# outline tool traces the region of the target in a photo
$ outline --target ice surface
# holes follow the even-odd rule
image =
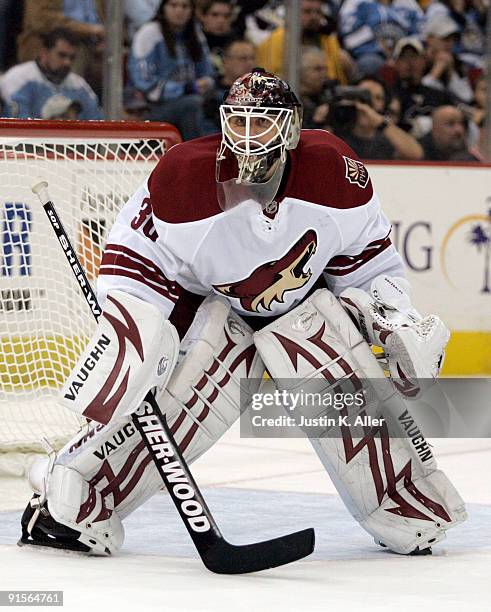
[[[491,562],[491,445],[489,440],[454,440],[435,443],[440,466],[454,482],[468,503],[469,521],[448,532],[447,540],[435,547],[433,557],[404,557],[392,554],[376,546],[345,509],[306,440],[239,440],[236,428],[192,468],[226,538],[233,543],[244,543],[276,536],[310,526],[316,529],[317,543],[314,555],[301,562],[249,576],[216,576],[204,569],[170,501],[164,493],[156,496],[125,521],[126,539],[122,551],[113,558],[88,558],[72,554],[16,547],[20,511],[25,502],[25,485],[2,482],[1,508],[18,508],[1,514],[0,545],[1,589],[63,589],[66,610],[97,610],[221,611],[386,610],[451,610],[480,611],[489,609]]]

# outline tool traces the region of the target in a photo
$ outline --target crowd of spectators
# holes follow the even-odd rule
[[[362,159],[486,161],[484,124],[486,92],[485,49],[487,3],[483,0],[301,0],[301,61],[298,92],[304,104],[304,127],[327,129],[344,139]],[[277,0],[123,0],[125,17],[124,118],[171,122],[186,140],[220,130],[219,105],[234,79],[258,66],[284,76],[283,60],[286,36],[284,2]],[[0,108],[2,117],[57,119],[101,119],[102,75],[106,29],[105,2],[101,0],[0,0]]]

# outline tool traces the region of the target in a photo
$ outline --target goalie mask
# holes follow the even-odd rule
[[[222,209],[226,210],[248,199],[256,201],[264,208],[271,202],[278,190],[284,170],[287,157],[286,151],[293,149],[297,146],[300,136],[302,117],[301,105],[290,86],[278,77],[259,68],[235,80],[220,109],[222,139],[217,155],[217,166],[216,173],[218,197]],[[222,162],[231,158],[237,161],[237,168],[233,177],[223,181],[223,171]]]

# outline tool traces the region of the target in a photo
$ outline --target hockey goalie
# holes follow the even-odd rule
[[[208,450],[240,415],[240,393],[256,394],[265,369],[281,389],[287,380],[320,378],[333,386],[348,378],[353,384],[377,379],[376,392],[397,421],[398,410],[411,411],[404,396],[419,394],[418,380],[438,377],[450,332],[436,315],[423,316],[413,307],[403,265],[390,239],[390,227],[365,167],[342,141],[323,130],[301,130],[302,108],[288,83],[259,68],[235,81],[220,108],[222,133],[173,146],[123,208],[109,234],[96,286],[103,312],[93,337],[61,390],[60,402],[91,420],[90,428],[81,432],[56,455],[52,453],[32,467],[29,477],[34,494],[23,515],[21,542],[111,555],[123,545],[123,519],[162,487],[162,481],[130,417],[151,389],[188,463]],[[312,444],[350,513],[377,543],[399,554],[425,554],[466,516],[463,500],[432,457],[406,435],[388,435],[384,428],[366,427],[358,437],[343,431],[339,437],[318,437]],[[387,378],[370,346],[384,350]]]

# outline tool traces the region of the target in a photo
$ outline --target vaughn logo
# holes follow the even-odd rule
[[[241,325],[234,319],[230,316],[227,320],[228,327],[232,335],[240,335],[244,337],[245,335],[244,331]]]
[[[308,331],[311,327],[314,319],[317,313],[315,312],[303,312],[297,317],[292,325],[292,329],[299,331]]]
[[[98,459],[103,460],[115,451],[122,445],[124,444],[126,440],[133,436],[137,432],[131,423],[127,423],[108,440],[107,440],[101,445],[93,453]]]
[[[422,462],[423,461],[432,460],[433,456],[432,452],[427,443],[420,430],[406,409],[398,418],[402,426],[406,432],[418,454]]]
[[[110,345],[111,341],[105,334],[102,334],[95,346],[91,351],[89,356],[84,362],[68,386],[68,391],[64,394],[64,398],[73,402],[89,376],[89,372],[93,370],[96,364],[107,348]]]
[[[120,302],[115,296],[109,294],[104,312],[102,316],[103,323],[98,331],[99,336],[97,340],[92,340],[86,351],[80,358],[72,375],[65,384],[62,392],[69,407],[89,419],[106,425],[119,408],[122,416],[126,408],[129,395],[127,391],[130,384],[130,373],[137,357],[144,363],[143,343],[137,324],[124,304],[124,299]],[[132,345],[136,353],[131,359],[125,359],[128,352],[128,345]]]

